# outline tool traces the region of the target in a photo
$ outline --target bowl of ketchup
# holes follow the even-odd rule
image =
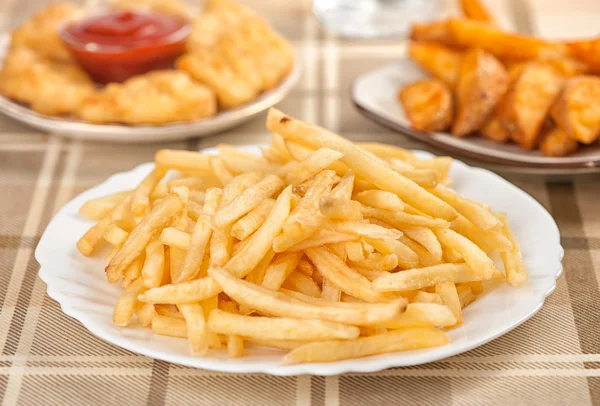
[[[120,11],[101,14],[71,23],[61,30],[61,38],[74,55],[80,64],[90,75],[93,79],[100,83],[121,82],[131,77],[154,70],[171,68],[175,60],[184,50],[186,40],[190,32],[190,25],[183,20],[157,13],[130,11]]]

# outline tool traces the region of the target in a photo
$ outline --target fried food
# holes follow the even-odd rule
[[[552,107],[552,116],[560,129],[561,129],[573,139],[585,144],[590,144],[598,139],[600,135],[600,77],[588,75],[584,75],[571,78],[566,83],[560,95]],[[550,152],[550,147],[547,143],[546,148]],[[555,142],[559,138],[554,138]],[[557,133],[554,137],[558,137]]]
[[[417,63],[422,68],[438,79],[442,81],[451,88],[455,88],[459,72],[463,53],[440,44],[423,42],[414,42],[409,45],[408,52],[413,61]]]
[[[500,143],[507,143],[510,139],[510,135],[508,131],[504,128],[498,116],[495,115],[481,128],[480,133],[483,137],[492,141]],[[502,103],[502,101],[499,102]]]
[[[552,157],[559,157],[571,154],[577,150],[579,145],[577,141],[560,128],[553,128],[551,131],[544,135],[539,145],[540,149],[544,155]]]
[[[453,104],[451,91],[444,83],[438,80],[431,79],[416,82],[403,87],[399,92],[398,97],[411,124],[414,128],[423,131],[445,131],[450,125],[453,118]]]
[[[216,102],[214,93],[209,88],[193,81],[187,74],[173,70],[165,70],[152,72],[144,75],[134,77],[120,84],[114,83],[108,85],[103,89],[85,100],[77,111],[77,115],[87,121],[97,123],[120,122],[130,124],[164,124],[176,121],[189,122],[216,114]]]
[[[59,61],[42,56],[32,49],[24,47],[15,47],[10,49],[0,72],[0,92],[7,97],[21,102],[30,104],[31,108],[37,112],[50,115],[59,115],[73,113],[87,97],[95,93],[95,85],[85,72],[76,64],[67,60]]]
[[[461,137],[479,130],[490,117],[500,99],[505,92],[508,85],[508,76],[502,64],[492,55],[479,49],[473,49],[463,57],[456,87],[457,108],[456,117],[452,127],[452,134]]]
[[[565,83],[566,76],[552,61],[540,60],[526,64],[521,73],[511,86],[506,96],[500,117],[503,126],[508,132],[512,140],[526,149],[534,149],[538,144],[542,128],[551,106]]]
[[[189,18],[191,14],[185,2],[177,0],[109,0],[109,7],[119,10],[144,10],[179,18],[185,19]]]
[[[485,7],[480,0],[460,0],[460,4],[462,12],[466,17],[470,19],[489,23],[494,21],[491,15]]]
[[[28,48],[35,51],[42,57],[57,61],[72,61],[73,59],[70,53],[63,43],[60,37],[59,29],[62,24],[81,18],[85,16],[85,12],[83,8],[76,4],[65,2],[60,2],[51,4],[39,11],[11,34],[11,50],[17,48]]]
[[[163,150],[155,154],[156,167],[133,190],[89,201],[80,212],[99,221],[78,241],[77,248],[88,257],[105,241],[114,246],[106,271],[109,283],[120,282],[124,290],[113,311],[114,324],[126,327],[134,317],[157,334],[187,339],[192,356],[208,356],[207,350],[226,344],[228,357],[243,357],[247,345],[255,344],[290,351],[283,362],[331,361],[447,344],[448,338],[442,328],[457,328],[464,321],[462,309],[489,288],[483,281],[504,279],[488,254],[500,251],[510,285],[519,285],[527,279],[519,246],[503,214],[494,214],[488,206],[465,198],[445,187],[450,159],[421,160],[408,151],[396,147],[370,143],[360,147],[339,136],[272,110],[267,121],[269,128],[279,132],[269,150],[278,152],[276,163],[220,144],[217,155]],[[422,187],[392,169],[434,174],[438,182]],[[228,176],[213,172],[227,167]],[[369,189],[354,188],[359,183],[369,184]],[[174,178],[166,170],[178,170]]]

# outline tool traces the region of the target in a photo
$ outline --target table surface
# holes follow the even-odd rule
[[[247,124],[223,134],[180,143],[141,145],[117,145],[78,142],[43,134],[0,116],[0,398],[4,404],[41,405],[247,404],[252,405],[510,405],[600,405],[600,181],[587,179],[554,185],[539,178],[506,177],[540,201],[553,215],[561,230],[565,255],[563,276],[539,313],[524,325],[486,345],[450,359],[416,367],[392,369],[372,374],[350,374],[332,377],[275,377],[264,375],[235,375],[184,368],[131,353],[95,338],[76,321],[63,314],[58,304],[46,295],[46,285],[37,277],[38,265],[33,256],[35,245],[53,214],[73,196],[116,173],[152,159],[157,148],[201,149],[221,143],[242,144],[269,141],[263,114]],[[411,148],[423,148],[416,143],[376,125],[359,115],[349,101],[349,87],[353,77],[393,60],[404,53],[403,42],[356,42],[337,39],[324,34],[310,13],[310,1],[252,1],[293,42],[304,61],[304,74],[297,88],[279,106],[283,111],[339,132],[351,139],[384,142]],[[596,0],[545,1],[489,0],[489,5],[506,26],[556,37],[596,34],[600,3]],[[46,1],[1,0],[0,5],[0,29],[10,29]]]

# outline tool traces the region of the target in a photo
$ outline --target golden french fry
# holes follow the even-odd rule
[[[211,331],[221,334],[232,335],[238,335],[246,337],[255,337],[260,339],[291,340],[319,340],[334,339],[351,340],[357,338],[360,332],[358,327],[345,325],[316,319],[300,319],[272,317],[242,316],[216,309],[211,312],[208,322],[208,326]]]
[[[285,280],[296,268],[302,256],[302,252],[285,252],[287,253],[279,254],[278,257],[269,266],[265,271],[265,275],[262,282],[262,286],[268,289],[276,291],[279,289]]]
[[[350,220],[346,221],[331,221],[325,224],[324,227],[329,230],[345,234],[352,234],[371,239],[399,239],[403,233],[395,229],[390,229],[374,224],[366,223],[359,221],[354,221]]]
[[[410,179],[421,186],[427,188],[435,187],[441,181],[439,172],[433,169],[425,168],[417,168],[410,164],[394,158],[389,160],[390,166],[397,172]]]
[[[319,201],[319,210],[320,214],[330,219],[345,220],[355,220],[361,218],[361,206],[359,202],[349,200],[342,198],[337,198],[329,196],[324,196]]]
[[[476,297],[473,293],[470,287],[466,285],[461,285],[456,288],[461,308],[463,308],[467,306],[471,303],[476,299]]]
[[[366,239],[367,242],[375,248],[375,249],[383,254],[395,254],[399,265],[404,268],[409,269],[417,267],[419,264],[419,256],[415,251],[406,245],[403,241],[390,239],[384,240]]]
[[[267,175],[264,179],[247,189],[234,199],[219,209],[215,214],[213,220],[213,225],[217,228],[221,229],[228,226],[257,207],[264,200],[270,197],[285,186],[285,182],[275,175]]]
[[[239,277],[243,277],[257,265],[271,247],[276,236],[280,231],[290,212],[291,198],[291,193],[292,189],[289,185],[279,196],[271,212],[263,224],[248,240],[248,244],[234,255],[225,265],[225,268],[234,273]]]
[[[156,167],[138,186],[132,193],[130,208],[131,212],[135,215],[143,215],[150,206],[150,194],[154,188],[164,176],[166,172],[166,170],[160,167]]]
[[[153,305],[155,308],[156,312],[158,315],[172,318],[178,318],[182,319],[184,318],[175,305],[155,304],[157,305]]]
[[[273,168],[262,157],[242,151],[226,144],[218,144],[219,155],[229,169],[231,171],[235,173],[242,173],[256,171],[268,171]]]
[[[133,316],[138,302],[138,295],[142,293],[145,289],[143,279],[139,278],[131,284],[121,295],[118,300],[113,312],[113,323],[120,327],[127,326]]]
[[[353,170],[348,169],[343,176],[340,181],[332,190],[328,196],[337,199],[350,199],[352,195],[355,179],[355,175]]]
[[[340,259],[335,255],[325,248],[320,247],[316,248],[308,248],[305,252],[320,273],[333,284],[343,291],[355,297],[365,301],[373,303],[389,301],[390,297],[377,292],[371,287],[371,283],[366,278],[350,268]]]
[[[372,269],[384,271],[390,271],[394,269],[398,266],[398,258],[395,253],[389,254],[373,253],[366,258],[360,261],[352,261],[352,265],[358,267],[368,269]]]
[[[371,282],[389,272],[373,269],[362,268],[355,266],[352,268],[365,277]]]
[[[517,286],[527,281],[528,276],[524,266],[522,256],[518,242],[509,226],[507,216],[503,213],[499,213],[498,216],[503,224],[503,228],[502,228],[504,235],[508,238],[512,245],[511,251],[505,251],[500,253],[504,266],[506,274],[506,280],[510,285]]]
[[[268,340],[251,337],[244,337],[245,340],[249,342],[258,346],[265,347],[269,347],[278,349],[283,350],[291,350],[307,343],[309,341],[291,340]]]
[[[125,271],[123,276],[122,287],[126,288],[132,284],[136,280],[141,276],[142,269],[144,262],[144,258],[142,254],[132,262],[129,266]]]
[[[208,333],[202,307],[198,304],[181,304],[177,307],[185,319],[187,331],[187,338],[188,338],[192,355],[201,356],[205,354],[208,350],[209,345],[208,340]]]
[[[163,168],[177,170],[183,173],[199,176],[210,176],[212,173],[209,161],[209,156],[203,154],[198,152],[165,149],[157,151],[155,158],[156,165]]]
[[[307,157],[300,161],[285,174],[285,177],[288,183],[296,186],[307,180],[340,159],[343,155],[342,153],[326,148],[321,148],[316,151],[310,153]]]
[[[300,272],[301,272],[308,276],[312,276],[315,271],[315,270],[313,266],[310,262],[304,259],[303,259],[299,261],[299,262],[296,269]]]
[[[267,269],[271,263],[275,255],[274,250],[270,249],[261,260],[256,267],[249,272],[245,278],[245,280],[256,285],[261,285],[264,279],[265,274]]]
[[[420,289],[449,281],[454,283],[476,281],[486,279],[482,273],[474,270],[468,265],[464,263],[460,264],[450,264],[446,263],[432,266],[424,268],[414,269],[393,273],[387,273],[373,282],[373,288],[378,291],[390,291],[410,291]]]
[[[229,358],[237,358],[243,356],[244,348],[244,338],[236,335],[229,335],[227,338],[227,349]]]
[[[361,211],[365,217],[372,217],[387,223],[398,228],[399,228],[403,225],[412,225],[433,228],[442,228],[449,227],[450,223],[445,220],[409,214],[404,212],[395,212],[363,206]]]
[[[187,250],[189,247],[191,239],[191,234],[174,227],[168,227],[163,229],[159,237],[161,243],[170,247],[178,248],[180,250]]]
[[[319,319],[349,324],[366,325],[378,323],[391,320],[400,314],[406,305],[406,300],[401,299],[385,304],[363,304],[359,306],[336,307],[302,301],[293,297],[258,286],[236,278],[223,269],[211,268],[208,273],[222,286],[225,293],[237,302],[245,306],[256,309],[262,314],[275,316],[308,319]]]
[[[146,303],[136,308],[135,313],[143,327],[149,327],[156,312],[153,304]]]
[[[512,248],[512,244],[502,233],[500,229],[496,229],[485,231],[482,230],[469,221],[464,216],[460,215],[452,223],[450,228],[466,237],[477,245],[486,252],[497,251],[510,251]]]
[[[302,251],[308,248],[313,247],[345,242],[349,241],[353,241],[358,240],[359,236],[352,234],[339,233],[339,232],[323,229],[318,231],[314,234],[303,241],[291,247],[287,250],[292,252],[297,251]]]
[[[124,200],[119,203],[110,213],[106,215],[95,225],[90,228],[78,241],[76,245],[77,249],[85,256],[90,256],[103,238],[104,234],[110,225],[115,221],[123,217],[127,213],[129,205],[130,205],[131,197],[127,196]]]
[[[219,285],[210,277],[203,278],[178,284],[170,284],[150,289],[140,295],[139,300],[143,302],[162,304],[193,304],[217,295],[222,291]]]
[[[275,199],[265,199],[255,208],[235,223],[231,229],[231,235],[240,240],[244,240],[260,227],[263,223],[272,209],[275,203]]]
[[[100,220],[107,215],[120,203],[129,195],[131,194],[131,191],[125,191],[89,200],[86,202],[79,208],[78,213],[82,216],[92,220]]]
[[[300,271],[296,271],[291,273],[286,279],[281,287],[299,292],[305,295],[315,297],[321,297],[321,290],[319,286],[311,277]]]
[[[153,332],[157,334],[162,335],[180,338],[187,338],[187,328],[185,320],[182,318],[177,318],[171,317],[155,314],[152,320],[152,328]]]
[[[209,159],[210,166],[212,171],[214,175],[218,180],[221,186],[225,186],[233,179],[233,175],[227,168],[220,157],[216,156],[211,156]]]
[[[389,332],[368,337],[364,337],[349,341],[326,341],[309,343],[294,349],[284,357],[283,362],[287,365],[304,362],[329,362],[378,354],[439,346],[449,343],[448,337],[442,331],[431,328],[416,328]]]
[[[449,281],[443,282],[436,285],[435,288],[436,293],[440,296],[443,303],[445,305],[451,310],[453,314],[456,319],[456,323],[454,327],[458,326],[462,324],[463,320],[461,305],[455,283]]]
[[[429,229],[424,227],[414,226],[408,226],[401,228],[402,232],[425,248],[431,255],[434,262],[441,262],[443,253],[441,245],[437,239],[434,233]]]
[[[442,245],[456,250],[464,259],[467,264],[474,270],[481,273],[484,279],[488,279],[492,277],[496,269],[492,261],[485,252],[480,249],[477,245],[463,236],[450,229],[445,229],[439,228],[433,230],[436,236]]]
[[[122,277],[124,271],[143,250],[151,239],[155,232],[162,228],[169,220],[183,208],[183,204],[177,196],[172,195],[165,198],[147,215],[143,219],[131,233],[124,244],[115,255],[106,268],[106,271],[109,282],[114,283]]]
[[[456,319],[452,312],[447,306],[434,303],[409,303],[406,307],[406,311],[393,320],[383,323],[377,324],[377,327],[392,329],[402,329],[412,327],[446,327],[456,325]]]
[[[305,124],[289,117],[276,109],[270,108],[267,119],[267,128],[280,134],[285,138],[296,140],[310,144],[316,147],[327,147],[338,151],[345,155],[340,159],[358,175],[382,189],[396,194],[403,200],[433,216],[448,220],[453,220],[457,214],[450,206],[429,194],[421,187],[394,171],[386,164],[355,145],[351,142],[337,135],[319,127]]]
[[[323,279],[321,298],[328,301],[335,302],[340,302],[341,296],[341,290],[334,285],[326,279]]]
[[[354,195],[353,199],[367,206],[392,211],[403,211],[405,206],[401,199],[396,195],[392,193],[379,190],[365,190]]]
[[[354,261],[361,261],[365,259],[366,255],[360,242],[347,242],[345,245],[345,252],[349,260]]]
[[[124,230],[114,223],[108,227],[104,233],[104,239],[114,247],[120,247],[124,243],[127,238],[129,234],[128,232]]]

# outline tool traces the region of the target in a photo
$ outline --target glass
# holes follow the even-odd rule
[[[402,36],[406,35],[412,23],[420,21],[427,21],[433,19],[438,11],[439,0],[314,0],[313,11],[316,16],[328,31],[342,36],[354,38],[377,38]]]

